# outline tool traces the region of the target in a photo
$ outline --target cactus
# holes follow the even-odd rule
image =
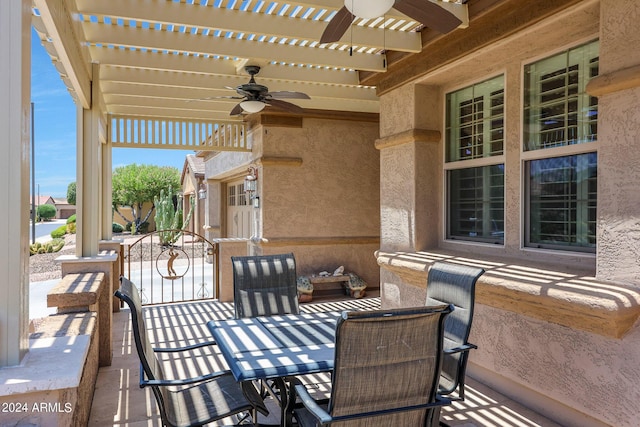
[[[195,202],[191,198],[191,208],[187,217],[183,219],[182,200],[178,198],[177,208],[173,202],[173,196],[171,190],[167,192],[161,190],[160,196],[154,198],[156,227],[158,231],[158,235],[163,246],[168,246],[172,245],[181,237],[182,233],[189,223],[194,210]]]
[[[52,252],[58,252],[64,247],[65,243],[64,239],[55,239],[47,243],[51,246]]]
[[[35,244],[30,245],[30,255],[59,252],[63,248],[65,243],[64,239],[58,238],[54,239],[44,243],[38,242],[33,243]]]

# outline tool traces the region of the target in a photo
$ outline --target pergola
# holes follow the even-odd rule
[[[28,276],[27,231],[29,131],[28,133],[30,32],[32,24],[77,106],[77,135],[78,233],[76,255],[80,258],[98,257],[100,240],[111,240],[111,147],[141,147],[206,151],[249,151],[242,116],[228,115],[239,100],[226,98],[237,94],[232,89],[250,80],[243,67],[253,64],[262,67],[255,80],[273,91],[295,91],[309,94],[310,100],[293,100],[307,111],[329,111],[351,114],[378,113],[377,77],[407,55],[421,52],[423,46],[443,36],[392,9],[386,16],[373,19],[356,19],[339,42],[322,44],[318,41],[328,22],[344,4],[343,0],[276,2],[260,0],[116,0],[104,1],[82,0],[13,0],[1,3],[0,52],[7,65],[1,73],[3,92],[9,94],[1,103],[2,128],[9,130],[9,141],[18,141],[3,158],[5,204],[2,218],[21,218],[19,227],[10,227],[6,234],[7,241],[19,243],[19,253],[6,248],[0,273],[8,280],[2,290],[7,315],[0,321],[3,346],[0,366],[18,364],[27,349]],[[466,28],[469,21],[466,1],[432,1],[454,13]]]
[[[218,98],[236,94],[228,89],[248,82],[243,66],[256,65],[263,67],[256,79],[273,91],[297,91],[307,93],[311,99],[298,102],[302,108],[356,112],[378,112],[377,99],[374,86],[362,83],[363,74],[384,73],[393,54],[421,52],[423,38],[434,33],[395,11],[386,16],[371,20],[357,19],[339,42],[322,44],[318,41],[327,23],[344,3],[340,0],[317,2],[217,1],[124,1],[97,2],[88,0],[68,1],[34,0],[33,5],[33,24],[74,99],[84,109],[99,107],[101,112],[116,120],[120,118],[227,124],[241,121],[241,117],[230,117],[229,112],[237,100]],[[203,139],[174,143],[165,140],[133,141],[117,132],[111,132],[110,142],[119,146],[136,142],[143,145],[149,143],[198,148]],[[467,21],[467,5],[439,2]]]
[[[381,305],[388,307],[410,306],[425,297],[428,268],[438,259],[484,266],[486,273],[479,279],[473,335],[479,348],[469,366],[468,375],[551,416],[562,425],[636,425],[640,358],[638,238],[640,203],[640,152],[637,148],[640,120],[639,1],[628,0],[430,0],[458,15],[461,27],[443,35],[391,10],[386,16],[368,21],[356,19],[338,43],[321,44],[318,39],[344,0],[305,1],[284,3],[255,0],[0,0],[0,145],[0,191],[4,244],[0,252],[0,366],[13,366],[29,361],[28,302],[30,39],[33,24],[77,104],[78,262],[104,262],[101,245],[116,243],[111,234],[111,147],[177,148],[205,152],[212,201],[232,184],[240,185],[247,164],[264,160],[261,185],[278,176],[284,192],[262,193],[260,209],[267,209],[270,194],[286,194],[294,207],[299,158],[322,160],[308,148],[320,148],[340,161],[360,158],[344,156],[338,131],[355,138],[372,153],[366,162],[354,162],[373,175],[366,194],[376,194],[366,216],[354,211],[363,207],[354,202],[333,222],[379,215],[380,227],[370,223],[363,233],[344,232],[285,240],[280,229],[268,229],[263,247],[316,246],[327,252],[349,245],[332,245],[357,236],[379,278]],[[589,180],[557,173],[561,166],[551,167],[558,194],[580,179],[590,198],[589,215],[561,218],[562,222],[594,225],[595,239],[586,252],[530,239],[532,220],[542,216],[531,209],[536,164],[579,158],[591,158]],[[504,171],[495,198],[504,209],[503,238],[491,243],[451,232],[451,171],[490,169],[493,165]],[[448,161],[446,153],[460,142],[450,135],[462,129],[462,120],[449,120],[465,102],[480,100],[490,106],[493,92],[476,95],[475,86],[500,79],[495,129],[503,147],[488,157]],[[236,103],[234,88],[249,81],[245,66],[261,66],[256,81],[272,90],[305,92],[311,99],[288,99],[305,110],[297,115],[268,106],[261,115],[229,116]],[[541,138],[545,126],[583,126],[590,138],[555,140],[547,147],[529,150],[528,137]],[[556,89],[561,109],[548,124],[546,114],[528,115],[530,104],[547,105],[547,93]],[[306,189],[319,184],[320,174],[308,174]],[[573,190],[566,193],[566,200],[585,199],[587,195]],[[470,91],[460,102],[447,100],[464,91]],[[322,221],[300,221],[300,229],[307,224],[322,226]],[[573,119],[580,110],[588,120]],[[472,198],[484,206],[484,195]],[[578,91],[578,103],[569,98]]]
[[[239,101],[233,88],[246,83],[249,78],[243,67],[251,64],[262,67],[255,80],[272,91],[293,91],[306,93],[311,99],[293,101],[306,110],[326,110],[353,113],[378,113],[376,86],[361,81],[384,71],[394,55],[420,52],[425,38],[440,35],[392,9],[389,15],[373,19],[357,19],[339,42],[322,44],[318,41],[327,23],[345,3],[341,0],[319,2],[213,1],[182,0],[178,1],[56,1],[34,0],[32,23],[75,102],[83,111],[81,139],[83,151],[78,164],[79,207],[80,212],[78,256],[96,256],[98,238],[110,239],[110,147],[135,147],[245,151],[249,150],[242,115],[230,116],[230,111]],[[466,3],[435,1],[460,17],[465,26],[468,21]],[[97,206],[108,207],[98,214],[86,210]],[[82,172],[102,170],[99,175]],[[90,174],[100,182],[91,183]],[[101,224],[91,223],[102,217]]]

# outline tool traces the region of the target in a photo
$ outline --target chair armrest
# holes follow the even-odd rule
[[[295,391],[305,408],[322,424],[326,424],[337,421],[345,421],[355,419],[378,416],[398,412],[417,409],[436,407],[450,405],[453,401],[449,398],[443,397],[438,395],[435,402],[424,404],[392,409],[366,412],[357,414],[340,416],[333,417],[321,407],[317,403],[302,384],[296,380]]]
[[[182,347],[168,348],[153,348],[154,352],[159,352],[172,353],[179,352],[188,351],[199,348],[216,345],[218,344],[214,341],[208,341],[206,342],[198,343]]]
[[[322,408],[318,404],[309,393],[305,386],[296,379],[296,383],[294,387],[296,395],[300,398],[300,400],[307,410],[322,424],[326,424],[332,421],[332,417]]]
[[[472,349],[478,349],[477,345],[471,344],[472,343],[467,343],[460,346],[449,349],[447,349],[443,350],[444,354],[453,354],[471,350]]]
[[[231,371],[219,371],[195,377],[183,379],[166,380],[150,380],[146,379],[146,375],[144,374],[144,370],[142,364],[140,364],[140,381],[139,385],[141,389],[147,386],[177,386],[186,385],[204,382],[217,378],[224,375],[228,375]]]

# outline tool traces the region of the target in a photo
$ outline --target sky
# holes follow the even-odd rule
[[[76,180],[76,106],[36,33],[32,29],[31,100],[34,104],[35,186],[36,195],[66,198],[68,185]],[[181,171],[184,164],[185,156],[193,151],[149,149],[113,148],[112,163],[113,168],[133,163],[175,167]]]

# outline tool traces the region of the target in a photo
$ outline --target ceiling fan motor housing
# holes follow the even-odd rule
[[[259,66],[250,65],[245,67],[245,71],[252,77],[248,83],[241,85],[236,88],[238,93],[244,96],[249,95],[252,99],[257,100],[261,100],[269,91],[268,87],[256,83],[254,77],[260,70]]]

